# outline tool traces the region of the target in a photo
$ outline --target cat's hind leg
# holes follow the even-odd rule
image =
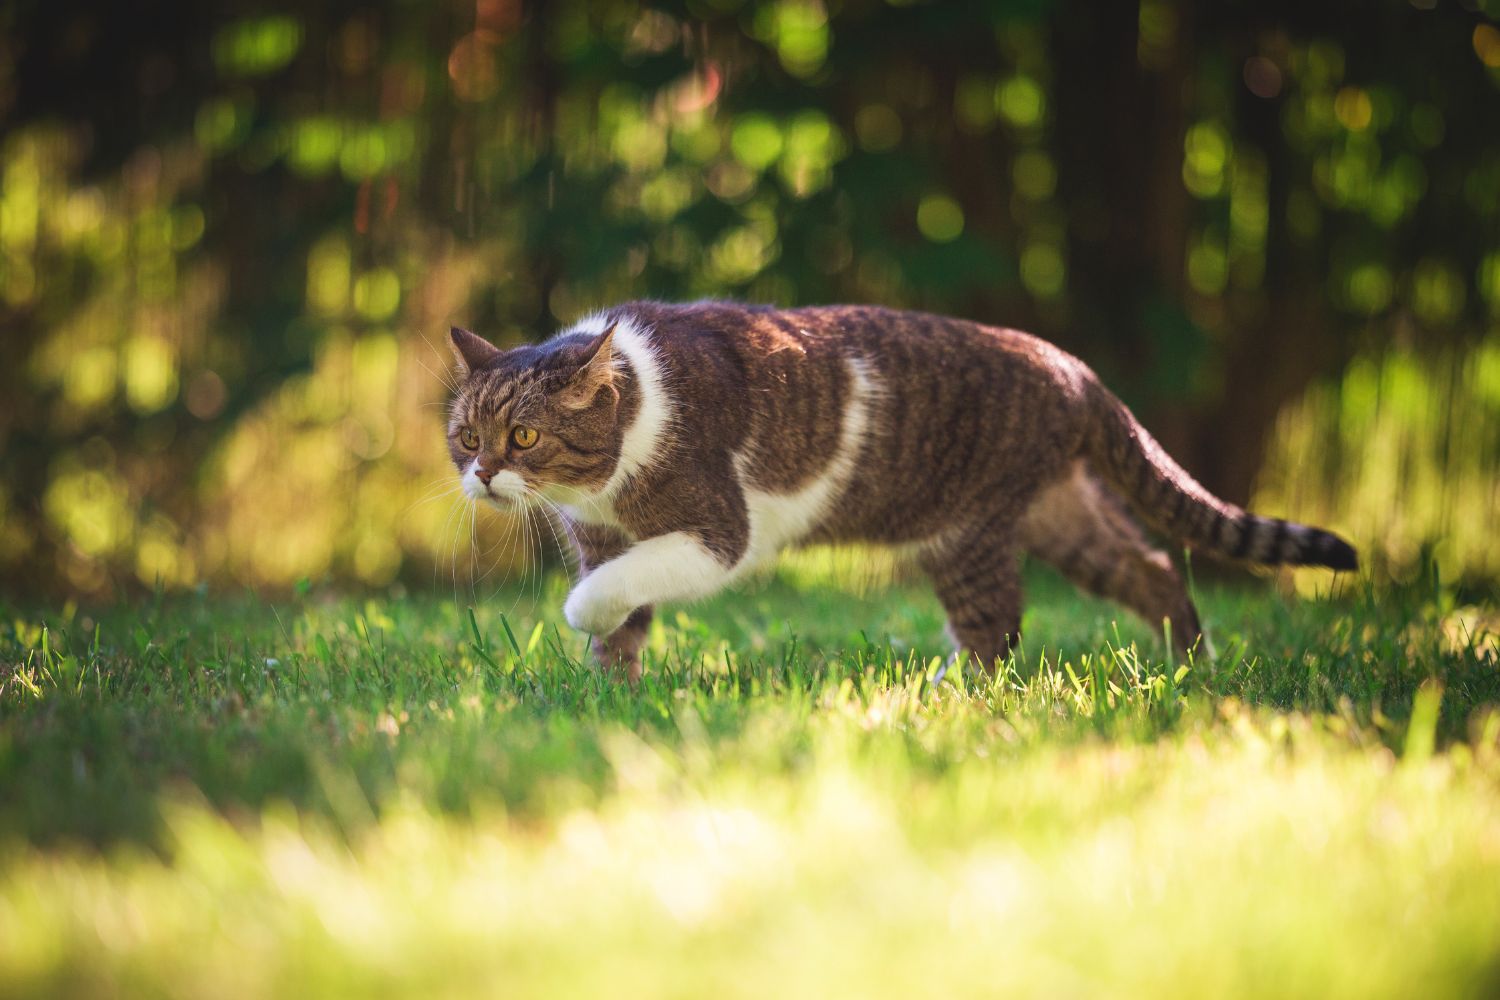
[[[962,655],[969,655],[988,671],[994,671],[997,661],[1006,657],[1019,640],[1022,598],[1017,550],[1010,533],[992,528],[986,531],[966,531],[942,545],[925,551],[919,559],[947,616],[949,634]]]
[[[1026,551],[1050,564],[1081,589],[1123,604],[1155,627],[1169,621],[1173,645],[1182,653],[1199,644],[1202,633],[1199,617],[1182,579],[1167,554],[1154,548],[1120,500],[1080,462],[1068,475],[1038,492],[1019,524],[1020,543]]]

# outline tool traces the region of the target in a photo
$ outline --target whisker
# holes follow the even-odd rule
[[[462,509],[460,518],[453,533],[450,554],[450,574],[452,586],[453,598],[455,605],[461,607],[459,595],[458,568],[458,561],[457,552],[459,540],[462,536],[465,515],[472,521],[473,509],[473,500]]]
[[[508,517],[505,519],[506,529],[506,535],[501,538],[491,542],[485,549],[478,554],[478,558],[486,563],[486,567],[476,583],[483,583],[494,571],[495,567],[490,558],[508,537],[513,528],[514,518]]]
[[[445,538],[449,536],[449,530],[454,518],[460,511],[463,503],[455,503],[449,510],[439,534],[439,538]],[[433,565],[432,586],[436,589],[439,568],[441,563],[440,558],[435,558]],[[437,552],[442,551],[438,548]]]
[[[508,587],[512,584],[514,570],[524,571],[524,567],[518,567],[515,562],[517,549],[521,544],[521,527],[517,518],[507,518],[506,537],[509,560],[504,581]],[[521,587],[516,587],[510,604],[507,609],[507,614],[514,617],[520,602]]]
[[[413,359],[448,390],[456,394],[460,388],[455,374],[445,366],[435,372],[419,355],[413,355]],[[436,354],[440,354],[432,344],[424,339],[423,343]]]
[[[563,518],[567,517],[560,506],[543,495],[539,491],[531,490],[532,494],[539,503],[538,509],[542,516],[564,561],[566,568],[571,572],[576,569],[577,554],[573,544],[563,542],[553,517]]]
[[[478,550],[478,506],[477,502],[474,506],[474,513],[470,523],[469,591],[470,604],[478,604],[477,589],[475,579],[479,561]]]
[[[454,481],[449,477],[444,477],[424,487],[422,494],[402,511],[399,517],[404,518],[410,514],[417,508],[448,496],[458,494],[461,489],[461,484]]]
[[[530,588],[530,599],[533,607],[541,605],[541,586],[542,576],[541,539],[528,509],[523,516],[527,537],[527,583]]]

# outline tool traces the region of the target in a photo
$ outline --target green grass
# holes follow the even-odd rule
[[[358,599],[314,593],[286,601],[178,597],[96,611],[0,608],[0,993],[205,996],[426,995],[898,996],[991,993],[1148,995],[1494,995],[1500,984],[1500,677],[1483,609],[1462,609],[1436,584],[1294,602],[1259,588],[1210,590],[1201,601],[1220,651],[1216,660],[1170,664],[1144,627],[1040,574],[1030,579],[1025,652],[994,680],[936,679],[942,618],[928,595],[904,586],[866,597],[790,569],[780,580],[677,613],[653,632],[647,676],[634,694],[604,679],[582,659],[583,640],[559,625],[563,580],[551,579],[537,601],[510,591],[481,602],[472,616],[452,595]]]

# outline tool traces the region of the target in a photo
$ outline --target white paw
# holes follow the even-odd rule
[[[564,614],[570,626],[579,631],[602,637],[610,635],[622,625],[632,609],[617,602],[597,584],[599,576],[592,574],[579,583],[570,594],[564,605]]]

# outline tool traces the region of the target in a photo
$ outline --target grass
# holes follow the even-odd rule
[[[172,598],[96,611],[0,608],[0,993],[31,995],[279,996],[333,994],[787,996],[979,994],[1493,995],[1500,986],[1500,677],[1482,609],[1463,608],[1436,582],[1295,602],[1258,588],[1209,589],[1201,601],[1220,651],[1215,660],[1172,664],[1142,626],[1040,574],[1030,578],[1025,650],[1012,669],[990,681],[938,676],[942,616],[928,595],[905,586],[866,596],[790,567],[778,581],[677,613],[653,632],[648,676],[633,694],[605,680],[582,659],[583,639],[559,627],[563,579],[550,579],[537,602],[507,592],[468,610],[449,596]]]

